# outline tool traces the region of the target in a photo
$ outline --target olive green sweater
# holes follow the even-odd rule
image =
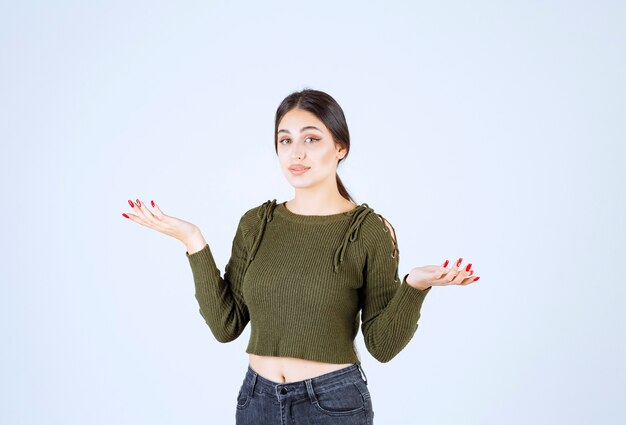
[[[199,310],[216,339],[224,343],[236,339],[250,321],[251,331],[246,352],[266,356],[293,357],[329,363],[361,363],[354,342],[360,324],[367,350],[380,362],[388,362],[406,346],[416,332],[422,304],[430,289],[421,290],[406,284],[406,274],[400,283],[398,272],[399,253],[396,242],[381,216],[365,203],[348,212],[329,215],[300,215],[289,211],[283,203],[277,204],[275,198],[249,210],[241,217],[233,240],[231,256],[221,277],[208,244],[201,250],[190,255],[186,252],[192,271]]]

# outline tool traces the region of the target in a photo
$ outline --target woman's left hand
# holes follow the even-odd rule
[[[478,280],[480,276],[473,276],[473,270],[471,270],[472,262],[460,270],[459,268],[463,258],[459,258],[454,266],[448,270],[444,265],[447,265],[447,261],[441,266],[437,266],[431,265],[413,268],[409,273],[406,280],[407,284],[421,290],[425,290],[432,286],[442,286],[457,285],[466,286]]]

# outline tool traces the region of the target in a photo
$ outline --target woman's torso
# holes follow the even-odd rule
[[[338,364],[326,363],[297,358],[287,357],[282,357],[262,356],[253,354],[249,354],[249,363],[251,368],[264,378],[277,382],[282,383],[299,381],[316,377],[337,370],[350,366],[352,363],[344,364]]]
[[[284,357],[262,356],[253,354],[249,354],[249,363],[251,368],[263,377],[273,381],[282,383],[299,381],[312,378],[344,368],[352,365],[351,363],[341,364],[326,363],[291,357]],[[349,202],[337,209],[341,212],[349,211],[356,207],[356,204]],[[289,209],[291,207],[285,206]]]

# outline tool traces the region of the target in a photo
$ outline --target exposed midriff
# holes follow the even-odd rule
[[[249,364],[251,368],[261,376],[272,381],[279,383],[283,383],[294,382],[312,378],[344,368],[352,365],[351,363],[343,364],[326,363],[291,357],[284,357],[262,356],[253,354],[249,354]]]

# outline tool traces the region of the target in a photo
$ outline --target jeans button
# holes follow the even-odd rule
[[[287,392],[286,388],[282,388],[280,392],[282,393],[280,394],[286,394]]]

